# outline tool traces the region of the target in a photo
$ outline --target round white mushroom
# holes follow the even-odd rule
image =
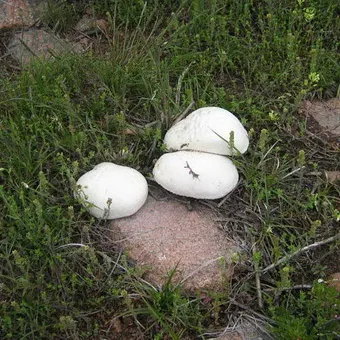
[[[77,182],[77,190],[74,195],[79,198],[83,204],[91,214],[97,218],[108,219],[114,219],[129,216],[137,212],[144,204],[147,198],[148,192],[148,187],[146,179],[137,170],[124,166],[117,165],[112,163],[104,162],[96,166],[90,171],[81,176]]]
[[[236,187],[239,178],[237,170],[231,160],[224,156],[206,153],[189,151],[177,151],[179,152],[168,153],[161,156],[156,163],[153,172],[154,178],[156,182],[169,191],[178,195],[202,199],[215,199],[223,197]]]
[[[245,153],[249,145],[249,139],[246,131],[237,117],[227,110],[216,107],[204,107],[193,112],[184,119],[171,127],[165,135],[164,142],[169,151],[180,150],[193,150],[224,155],[232,155],[237,154],[236,149],[241,153]],[[231,141],[233,145],[229,145]]]

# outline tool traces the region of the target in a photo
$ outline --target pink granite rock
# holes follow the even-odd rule
[[[302,109],[307,116],[311,117],[318,123],[322,130],[329,133],[334,136],[338,138],[340,135],[340,99],[334,98],[326,101],[312,101],[314,102],[307,101],[303,104]]]
[[[169,271],[178,266],[175,278],[176,282],[182,281],[183,287],[189,291],[200,289],[209,289],[220,290],[233,273],[230,264],[232,254],[237,250],[234,242],[227,238],[224,232],[218,228],[218,224],[214,220],[214,216],[210,210],[198,204],[190,211],[185,204],[172,200],[157,200],[149,196],[147,202],[138,213],[130,217],[112,221],[112,231],[113,239],[125,249],[138,266],[147,266],[147,279],[159,285],[163,284]]]
[[[30,30],[15,34],[11,40],[8,47],[9,52],[22,64],[26,64],[35,58],[49,59],[62,54],[71,53],[79,53],[83,50],[79,44],[71,44],[46,31],[39,29],[30,29]]]
[[[4,1],[0,1],[0,30],[7,29],[12,29],[20,27],[27,27],[32,26],[34,22],[30,5],[28,3],[26,0],[8,0]]]

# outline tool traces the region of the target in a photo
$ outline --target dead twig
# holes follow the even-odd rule
[[[301,290],[309,290],[313,288],[313,285],[309,284],[300,284],[302,285],[297,285],[290,287],[283,287],[277,288],[275,287],[271,288],[267,288],[263,290],[266,292],[278,291],[280,293],[284,291]]]
[[[254,265],[255,277],[257,296],[258,300],[258,304],[261,309],[263,308],[263,304],[261,287],[260,276],[260,270],[258,261],[255,260],[253,261]],[[252,252],[254,257],[256,256],[257,248],[256,249],[256,244],[255,242],[252,248]]]
[[[178,82],[176,92],[176,96],[175,101],[178,106],[180,103],[180,97],[182,85],[183,80],[185,76],[188,72],[192,63],[190,63],[188,67],[183,71],[178,80]]]
[[[23,39],[19,38],[19,40],[24,47],[35,57],[38,58],[37,54],[35,54],[33,50],[29,47]]]
[[[222,256],[215,258],[208,261],[207,261],[198,267],[181,279],[180,284],[182,284],[186,281],[191,277],[204,268],[208,266],[217,261],[220,261],[224,259],[224,257]]]
[[[272,324],[276,323],[275,322],[274,320],[253,310],[249,307],[240,303],[233,299],[230,299],[230,303],[241,308],[242,309],[247,311],[251,313],[251,315],[257,316],[258,318],[262,320],[266,320],[266,322],[268,322]]]
[[[283,257],[275,263],[272,264],[268,266],[261,271],[262,273],[266,273],[267,271],[271,270],[281,264],[288,261],[294,257],[299,255],[304,252],[317,247],[323,245],[330,243],[340,238],[340,233],[336,235],[327,239],[308,245],[294,252],[293,253]]]
[[[80,243],[68,243],[70,244],[66,244],[56,247],[56,249],[60,249],[68,247],[86,247],[87,245]]]
[[[192,101],[186,109],[174,120],[172,125],[174,125],[180,121],[184,118],[185,118],[188,113],[195,104],[195,101]]]

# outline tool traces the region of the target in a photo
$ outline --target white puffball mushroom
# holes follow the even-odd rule
[[[234,147],[241,153],[245,153],[249,145],[249,139],[246,131],[237,117],[227,110],[216,107],[203,107],[193,112],[184,119],[172,126],[165,135],[164,142],[169,151],[178,150],[192,150],[224,155],[229,155],[238,154],[229,145],[232,130],[234,134]]]
[[[174,194],[201,199],[217,199],[223,197],[234,189],[238,182],[238,172],[231,160],[223,156],[214,154],[190,151],[177,151],[179,152],[168,153],[161,156],[156,163],[153,170],[154,180],[163,187]]]
[[[144,176],[134,169],[124,166],[117,165],[113,163],[105,162],[97,165],[90,171],[81,176],[77,182],[77,190],[74,197],[80,198],[82,203],[90,213],[97,218],[108,219],[114,219],[129,216],[137,212],[144,204],[147,198],[148,192],[148,185]]]

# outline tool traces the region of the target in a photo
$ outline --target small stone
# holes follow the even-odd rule
[[[86,38],[83,38],[78,41],[79,43],[80,44],[85,47],[88,47],[91,43],[90,39],[85,37]]]
[[[126,128],[123,132],[123,134],[128,135],[137,135],[137,131],[133,128]]]
[[[308,117],[312,117],[317,123],[322,131],[336,137],[340,137],[340,99],[334,98],[327,101],[307,101],[302,105],[302,110]]]
[[[336,182],[340,181],[340,171],[325,171],[325,175],[328,181],[328,182],[332,183],[336,183]]]
[[[21,64],[26,64],[36,57],[46,59],[52,58],[57,55],[74,52],[81,52],[82,48],[78,45],[72,45],[64,40],[60,39],[54,35],[47,32],[43,30],[32,29],[21,33],[16,33],[10,42],[8,48],[13,57],[17,59]]]
[[[337,272],[330,275],[327,280],[328,285],[335,288],[336,290],[340,292],[340,272]]]
[[[146,278],[160,286],[166,282],[167,274],[177,266],[174,282],[182,282],[184,289],[191,291],[199,289],[208,289],[221,290],[232,275],[231,260],[232,255],[237,249],[236,244],[227,237],[214,221],[212,212],[203,206],[197,205],[190,212],[186,205],[174,200],[155,199],[149,196],[145,205],[134,215],[127,218],[112,221],[112,234],[113,240],[123,247],[138,266],[146,267]]]
[[[99,19],[95,21],[95,27],[99,28],[101,31],[106,32],[107,32],[109,28],[109,24],[108,21],[107,21],[103,19]]]
[[[95,19],[91,17],[91,18],[85,16],[79,20],[75,27],[75,30],[82,32],[85,32],[92,29],[95,21]]]
[[[123,326],[121,320],[119,318],[115,318],[112,322],[113,329],[114,329],[116,333],[122,333]]]
[[[106,32],[109,28],[109,24],[106,20],[102,19],[97,19],[92,17],[84,16],[77,24],[74,29],[81,32],[85,32],[94,31],[92,32],[102,31]]]
[[[4,1],[0,1],[0,30],[13,29],[21,27],[28,27],[34,25],[34,20],[32,14],[31,8],[27,1],[23,0],[8,0]]]

